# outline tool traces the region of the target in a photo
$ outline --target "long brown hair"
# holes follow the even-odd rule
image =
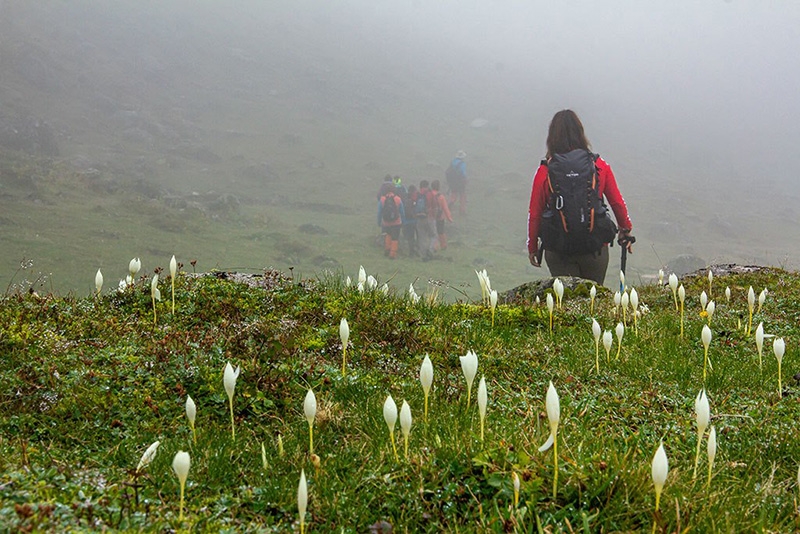
[[[547,159],[551,158],[555,154],[564,154],[576,149],[581,149],[590,150],[590,145],[585,135],[583,125],[575,112],[566,108],[556,113],[551,121],[549,128],[547,142]]]

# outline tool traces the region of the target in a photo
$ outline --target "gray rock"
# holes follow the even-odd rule
[[[553,287],[554,278],[548,278],[527,283],[514,288],[498,295],[498,301],[504,304],[525,305],[529,305],[533,304],[538,296],[541,301],[544,301],[547,290]],[[599,286],[593,281],[576,277],[559,277],[564,286],[564,290],[565,299],[576,296],[589,298],[592,285],[596,285],[598,294],[606,293],[610,293],[609,289],[603,286]]]

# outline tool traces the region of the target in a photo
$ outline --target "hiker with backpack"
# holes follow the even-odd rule
[[[428,208],[429,217],[435,222],[435,226],[436,236],[431,248],[435,248],[437,240],[439,250],[445,250],[447,247],[447,236],[445,226],[445,222],[454,222],[449,208],[448,203],[444,195],[440,193],[440,180],[435,180],[431,182],[431,196],[429,197]]]
[[[459,204],[459,215],[465,214],[466,208],[466,187],[467,183],[466,164],[465,160],[466,154],[463,150],[459,150],[448,167],[445,173],[449,198],[448,205],[453,206],[457,200]]]
[[[384,235],[384,254],[392,259],[396,259],[399,246],[399,241],[400,233],[405,216],[403,203],[400,197],[395,194],[394,190],[389,190],[386,194],[381,197],[378,203],[378,224],[381,228]]]
[[[546,159],[542,161],[534,177],[529,206],[527,244],[530,264],[540,267],[543,253],[552,276],[577,276],[603,284],[609,261],[609,245],[617,237],[620,245],[630,252],[634,238],[630,234],[632,227],[625,202],[619,190],[611,167],[599,156],[592,153],[581,122],[573,110],[562,110],[555,114],[549,127]],[[617,223],[612,220],[604,199],[608,201]]]

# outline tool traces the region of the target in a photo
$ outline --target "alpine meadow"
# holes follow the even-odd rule
[[[160,1],[0,0],[0,413],[0,532],[800,532],[800,363],[800,223],[795,212],[800,196],[792,165],[800,138],[800,75],[791,52],[799,47],[800,6],[743,0],[655,3],[468,0],[461,2]],[[545,155],[550,118],[564,108],[577,111],[593,150],[612,166],[637,238],[623,264],[620,245],[613,243],[605,284],[551,274],[528,261],[526,227],[533,175]],[[445,183],[455,156],[466,173],[466,204],[451,203],[452,218],[428,255],[409,247],[405,230],[389,251],[379,192],[384,184]]]

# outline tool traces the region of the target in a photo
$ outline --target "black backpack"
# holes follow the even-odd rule
[[[456,185],[460,185],[464,181],[464,177],[458,167],[451,162],[445,173],[446,182],[451,186]]]
[[[547,189],[549,193],[547,205],[542,217],[540,235],[544,249],[564,254],[577,254],[597,252],[607,243],[613,242],[617,232],[617,228],[599,194],[599,183],[596,165],[597,155],[581,148],[564,154],[555,154],[550,160],[541,162],[548,167]]]
[[[395,193],[390,193],[385,196],[382,208],[382,219],[384,223],[392,223],[397,221],[400,216],[399,212],[399,208],[395,200]]]

